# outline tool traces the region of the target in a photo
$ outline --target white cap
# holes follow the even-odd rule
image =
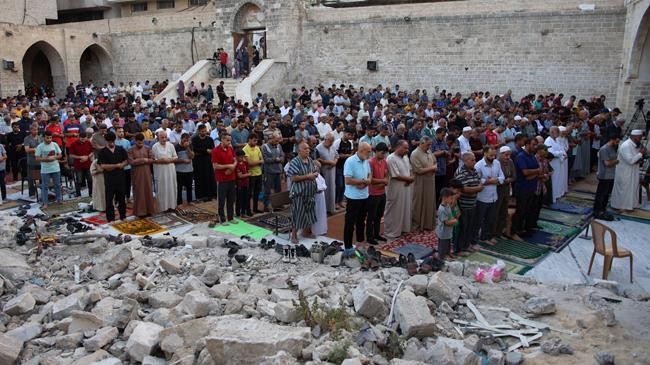
[[[522,118],[522,117],[518,115],[514,117],[515,122],[516,121],[520,121]]]
[[[510,147],[506,146],[502,146],[499,150],[499,153],[502,153],[511,152],[511,151]]]
[[[463,134],[464,132],[468,132],[472,131],[472,128],[469,126],[467,126],[462,129]]]
[[[526,117],[521,118],[522,121],[526,121],[526,122],[530,120]]]
[[[643,130],[637,129],[633,130],[632,129],[631,136],[642,136],[643,134]]]
[[[558,128],[560,132],[564,132],[568,129],[564,126],[559,126]]]

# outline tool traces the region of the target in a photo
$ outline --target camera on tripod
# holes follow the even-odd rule
[[[638,99],[635,103],[635,104],[639,109],[643,109],[644,105],[644,99],[642,98],[640,99]]]

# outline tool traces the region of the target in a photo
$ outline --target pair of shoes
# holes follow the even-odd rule
[[[294,264],[298,262],[296,251],[296,247],[294,246],[285,245],[284,247],[283,245],[283,256],[282,261],[285,263],[294,263]]]
[[[264,238],[262,238],[260,242],[260,248],[266,250],[275,248],[276,244],[276,243],[275,239],[267,240]]]
[[[223,246],[227,248],[233,248],[240,249],[241,247],[240,245],[233,241],[226,239],[224,239],[224,241]]]
[[[415,256],[411,253],[410,253],[406,256],[407,264],[406,262],[406,267],[407,273],[411,276],[412,276],[418,273],[418,265]]]

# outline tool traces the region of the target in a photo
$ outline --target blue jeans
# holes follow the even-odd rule
[[[59,170],[58,172],[46,173],[41,173],[41,187],[42,203],[47,206],[48,202],[48,187],[50,178],[53,182],[56,199],[57,203],[62,201],[61,188],[61,174]]]

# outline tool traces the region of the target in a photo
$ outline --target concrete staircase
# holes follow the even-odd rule
[[[224,88],[225,92],[228,97],[234,96],[239,82],[237,80],[230,78],[221,79],[221,78],[210,79],[210,80],[206,82],[206,85],[212,85],[215,97],[215,100],[218,100],[216,89],[220,82],[224,80]]]

